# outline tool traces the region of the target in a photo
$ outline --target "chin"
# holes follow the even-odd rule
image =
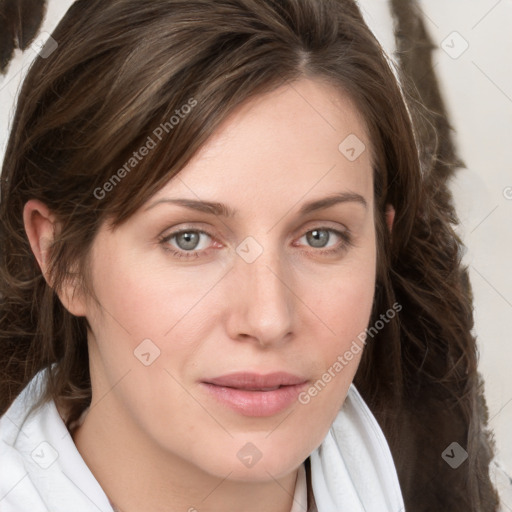
[[[244,436],[235,442],[232,451],[227,449],[226,456],[221,458],[223,467],[216,470],[224,477],[229,474],[229,480],[244,482],[266,482],[284,477],[297,469],[309,455],[310,451],[304,450],[304,442],[299,439],[295,438],[296,445],[294,446],[290,443],[277,438],[272,441],[272,433],[266,440],[267,432],[259,436]]]

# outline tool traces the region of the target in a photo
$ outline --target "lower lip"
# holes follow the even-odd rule
[[[217,400],[245,416],[262,417],[272,416],[290,407],[297,399],[298,394],[307,386],[307,382],[296,385],[284,386],[272,391],[250,391],[234,388],[219,386],[202,382],[208,392],[214,396]]]

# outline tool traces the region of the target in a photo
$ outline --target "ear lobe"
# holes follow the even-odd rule
[[[38,263],[44,278],[50,287],[53,288],[50,278],[49,271],[49,250],[54,240],[59,227],[56,217],[45,204],[38,200],[32,199],[25,204],[23,212],[23,220],[26,233],[33,253]],[[85,316],[85,309],[83,301],[77,297],[76,290],[76,286],[68,281],[63,284],[61,289],[55,290],[64,307],[72,314],[76,316]]]
[[[386,207],[386,214],[385,212],[386,222],[387,226],[390,233],[392,232],[393,222],[394,224],[395,213],[396,213],[394,208],[391,204],[387,204]]]

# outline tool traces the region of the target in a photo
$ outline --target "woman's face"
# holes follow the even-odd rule
[[[230,117],[188,165],[115,232],[103,226],[96,239],[91,252],[92,285],[99,302],[87,301],[81,306],[91,326],[89,340],[94,412],[118,429],[134,445],[140,443],[165,456],[217,476],[239,480],[262,481],[281,477],[296,469],[322,441],[345,398],[362,354],[352,343],[368,325],[374,293],[376,258],[373,187],[368,136],[363,119],[346,96],[322,82],[303,79],[247,103]],[[350,350],[351,360],[343,355]]]

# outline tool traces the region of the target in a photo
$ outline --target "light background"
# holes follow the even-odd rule
[[[461,223],[459,232],[468,249],[464,259],[469,268],[475,299],[475,327],[480,355],[480,370],[485,379],[487,401],[497,446],[496,455],[502,466],[511,474],[512,464],[512,341],[510,333],[512,326],[512,274],[510,265],[512,250],[512,29],[512,0],[423,0],[420,4],[428,31],[437,47],[433,61],[447,106],[459,155],[468,167],[460,169],[451,185]],[[0,158],[3,155],[16,94],[27,67],[36,53],[29,49],[23,54],[18,51],[6,77],[0,77]],[[387,2],[383,0],[360,0],[359,4],[368,23],[391,57],[395,49],[392,31],[392,22]],[[42,31],[51,32],[73,0],[49,0],[48,12]],[[512,510],[512,504],[505,509]]]

